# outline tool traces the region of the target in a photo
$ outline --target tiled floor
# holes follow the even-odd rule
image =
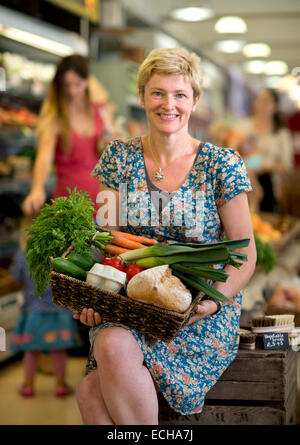
[[[0,368],[0,425],[82,425],[81,417],[79,412],[74,394],[71,395],[64,399],[56,399],[53,394],[54,388],[54,379],[51,375],[39,372],[36,381],[36,396],[31,399],[24,399],[18,394],[16,389],[22,381],[23,372],[21,360],[19,360]],[[86,359],[83,357],[69,357],[68,366],[68,383],[75,388],[83,377],[84,375]],[[297,374],[298,388],[298,401],[297,418],[296,423],[300,425],[300,353],[298,353],[298,370]]]

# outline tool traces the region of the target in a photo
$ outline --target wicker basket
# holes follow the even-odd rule
[[[53,302],[57,305],[67,308],[75,312],[81,312],[83,308],[91,308],[99,312],[105,321],[123,324],[127,326],[135,329],[141,333],[153,338],[168,342],[172,341],[178,332],[194,312],[203,294],[199,293],[193,297],[193,300],[189,308],[183,313],[170,310],[132,299],[125,294],[118,294],[107,291],[103,292],[99,289],[86,282],[58,273],[52,270],[50,274],[50,282],[52,290]],[[67,256],[72,250],[70,247],[62,256]]]

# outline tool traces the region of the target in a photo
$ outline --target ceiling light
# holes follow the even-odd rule
[[[264,72],[266,62],[261,60],[252,60],[247,62],[246,62],[243,64],[245,71],[251,74],[263,74]]]
[[[88,55],[88,44],[86,40],[78,34],[73,32],[67,31],[59,27],[49,24],[45,27],[45,23],[37,19],[4,7],[0,6],[0,34],[5,37],[42,50],[63,57],[74,52],[83,55]]]
[[[69,55],[75,51],[69,46],[56,41],[51,40],[22,30],[11,27],[2,27],[0,31],[1,35],[5,37],[42,50],[61,56],[65,56]]]
[[[172,11],[171,14],[172,18],[178,20],[195,22],[198,21],[205,20],[212,17],[214,13],[211,9],[207,8],[195,7],[188,7],[184,8],[179,8]]]
[[[250,57],[248,58],[257,57],[268,57],[271,53],[271,51],[270,46],[264,43],[248,43],[243,49],[243,53],[245,57]]]
[[[280,61],[271,61],[267,63],[266,64],[264,72],[267,75],[283,75],[287,73],[288,69],[288,67],[286,63],[282,61],[278,60]]]
[[[245,44],[245,42],[240,40],[222,40],[224,41],[219,41],[215,43],[215,46],[218,51],[226,53],[235,53],[240,52],[243,48]]]
[[[215,25],[215,31],[219,33],[244,33],[247,31],[247,27],[246,23],[242,18],[235,16],[226,16],[228,17],[223,17],[219,19]]]

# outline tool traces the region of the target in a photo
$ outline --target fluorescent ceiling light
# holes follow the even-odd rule
[[[75,51],[70,46],[34,34],[11,27],[2,26],[0,30],[1,35],[8,38],[33,47],[61,56],[66,56],[71,54]]]
[[[261,60],[252,60],[244,63],[243,66],[246,72],[250,73],[251,74],[263,74],[264,72],[266,62]]]
[[[244,33],[247,31],[247,27],[246,23],[242,18],[235,16],[227,16],[219,19],[215,25],[215,31],[219,33]]]
[[[271,51],[270,46],[264,43],[248,43],[243,49],[243,53],[245,57],[250,57],[248,58],[257,57],[268,57],[271,53]]]
[[[172,11],[171,14],[172,18],[173,18],[177,20],[188,21],[194,22],[204,20],[210,18],[214,15],[214,13],[211,9],[207,8],[197,7],[188,7],[184,8],[179,8]]]
[[[286,63],[282,61],[278,60],[279,61],[273,61],[267,62],[265,68],[264,73],[267,75],[283,75],[287,73],[288,69],[288,67]]]
[[[75,52],[79,54],[86,55],[88,54],[88,46],[87,41],[78,34],[65,30],[50,24],[46,24],[38,19],[32,18],[16,11],[0,6],[0,34],[7,38],[20,42],[63,57]]]
[[[243,48],[245,44],[245,42],[240,40],[222,40],[224,41],[219,41],[215,43],[215,46],[218,51],[226,53],[235,53],[240,52]]]

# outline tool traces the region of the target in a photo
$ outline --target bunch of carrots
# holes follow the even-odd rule
[[[148,247],[148,246],[157,244],[158,242],[157,240],[149,238],[143,236],[139,236],[124,232],[116,231],[110,231],[111,236],[113,237],[110,242],[105,245],[105,253],[113,256],[122,254],[131,250]]]

